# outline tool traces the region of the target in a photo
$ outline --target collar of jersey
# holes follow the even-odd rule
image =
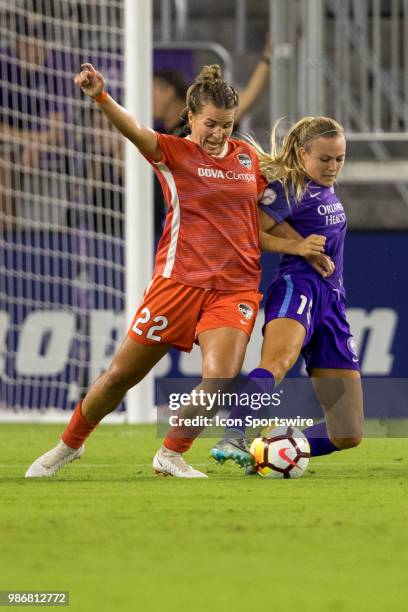
[[[307,189],[312,189],[322,191],[326,191],[331,189],[331,186],[324,186],[319,184],[312,180],[309,180],[307,184]]]
[[[319,192],[323,197],[327,194],[334,194],[334,186],[324,186],[319,184],[312,180],[310,180],[307,184],[305,194],[309,193],[313,196],[314,193]]]

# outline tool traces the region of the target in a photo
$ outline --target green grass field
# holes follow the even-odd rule
[[[159,444],[153,426],[101,426],[88,442],[86,455],[51,480],[25,481],[22,474],[31,461],[54,444],[61,426],[4,425],[0,426],[0,590],[70,590],[70,611],[93,612],[136,611],[157,612],[266,610],[356,612],[404,609],[408,596],[408,464],[408,439],[367,439],[359,448],[311,461],[307,474],[299,480],[284,481],[245,477],[237,466],[217,466],[208,457],[212,439],[199,440],[188,455],[192,464],[207,472],[210,480],[186,480],[154,477],[149,462]]]

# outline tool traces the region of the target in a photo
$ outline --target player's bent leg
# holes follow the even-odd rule
[[[306,334],[306,329],[300,322],[294,319],[284,317],[271,320],[266,324],[264,332],[264,338],[261,355],[261,359],[259,367],[269,370],[273,375],[275,379],[275,383],[279,384],[296,362],[299,356]]]
[[[81,402],[76,407],[69,423],[62,435],[61,440],[57,446],[39,457],[28,469],[25,475],[26,478],[37,478],[53,476],[64,466],[81,457],[85,451],[84,442],[103,418],[117,407],[127,391],[141,380],[169,349],[167,345],[155,347],[139,344],[128,337],[126,337],[108,369],[99,377]]]
[[[198,391],[203,390],[207,393],[216,393],[225,389],[233,379],[237,376],[241,369],[249,337],[241,329],[226,327],[222,327],[205,331],[200,334],[198,339],[202,354],[203,363],[202,368],[202,383],[194,390]],[[171,429],[156,457],[167,456],[168,460],[173,460],[170,453],[174,453],[174,461],[178,461],[182,454],[190,448],[193,442],[203,431],[204,427],[189,427],[179,426]],[[197,416],[214,416],[218,409],[217,404],[209,411],[207,405],[196,406],[191,404],[182,408],[178,415],[183,418],[193,418]],[[241,453],[246,454],[245,446]],[[152,465],[156,471],[156,464]]]
[[[325,416],[325,422],[308,428],[304,432],[310,443],[312,456],[318,456],[358,446],[362,442],[364,417],[363,412],[363,395],[360,374],[357,370],[314,368],[311,373],[313,385]]]
[[[229,328],[221,328],[217,330],[210,330],[200,335],[200,345],[203,355],[203,378],[209,386],[213,380],[216,387],[222,391],[239,373],[242,366],[249,337],[239,329]],[[238,433],[238,437],[230,435],[220,440],[211,450],[211,456],[221,463],[229,459],[244,467],[252,463],[248,445],[244,436]]]
[[[202,376],[204,381],[219,380],[232,380],[238,375],[242,367],[249,338],[242,330],[235,328],[225,327],[204,331],[199,335],[198,340],[202,355]]]
[[[296,320],[285,318],[278,318],[268,322],[265,327],[260,365],[249,374],[240,393],[257,391],[266,392],[272,392],[274,385],[281,382],[286,374],[294,365],[300,353],[306,332],[304,326]],[[249,446],[245,438],[245,426],[241,430],[233,431],[227,428],[223,438],[211,449],[211,456],[220,464],[230,459],[243,467],[251,466],[253,461],[249,451]],[[228,417],[235,422],[245,422],[246,417],[251,415],[251,408],[246,406],[244,410],[240,406],[235,406]]]

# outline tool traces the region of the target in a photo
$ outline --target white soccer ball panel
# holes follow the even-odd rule
[[[270,442],[268,450],[268,457],[269,463],[275,467],[283,469],[287,468],[290,464],[296,464],[296,460],[298,453],[292,443],[288,439],[285,439],[274,442]]]

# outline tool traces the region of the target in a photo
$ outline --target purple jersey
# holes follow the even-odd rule
[[[300,202],[296,201],[295,197],[289,193],[289,202],[286,196],[282,183],[277,180],[268,184],[263,195],[260,205],[261,209],[280,224],[286,220],[300,234],[305,237],[311,234],[319,234],[326,237],[325,254],[331,258],[335,265],[335,270],[333,275],[324,280],[334,289],[344,295],[343,282],[343,258],[344,242],[347,226],[346,216],[342,205],[336,195],[333,187],[325,187],[312,181],[308,182],[305,192]],[[318,274],[303,257],[288,255],[284,255],[281,259],[278,273],[279,277],[296,272],[311,275]]]

